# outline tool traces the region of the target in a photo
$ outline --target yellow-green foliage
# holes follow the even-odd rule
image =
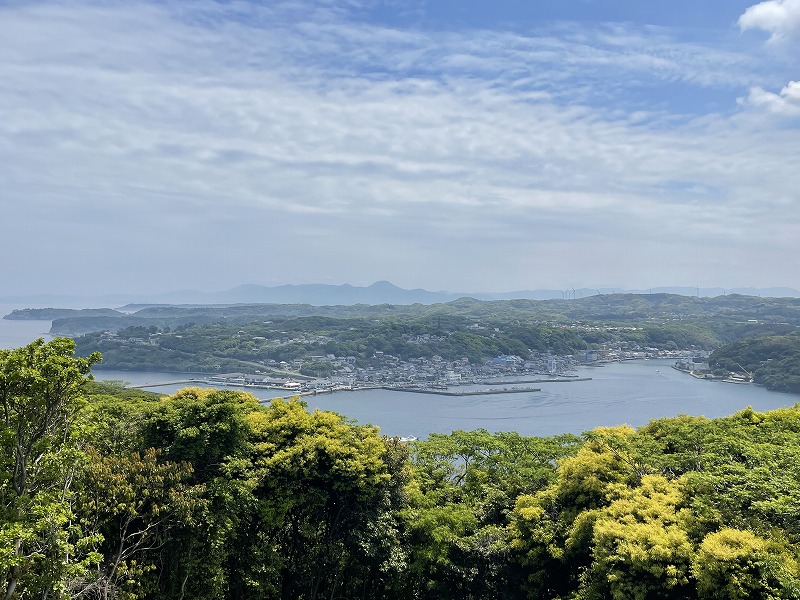
[[[564,459],[559,466],[555,489],[558,502],[571,512],[595,508],[607,504],[607,493],[609,485],[625,481],[636,476],[635,467],[628,448],[630,440],[636,433],[631,427],[598,428],[575,456]]]
[[[509,544],[526,573],[525,585],[530,598],[623,599],[676,598],[799,598],[797,550],[800,536],[797,508],[800,504],[800,410],[797,406],[764,414],[748,409],[730,417],[713,421],[686,417],[659,420],[638,431],[628,428],[607,428],[591,431],[577,454],[560,462],[554,483],[539,492],[518,497],[508,525]]]
[[[595,597],[609,597],[620,600],[625,599],[641,600],[654,597],[654,589],[661,596],[680,595],[675,590],[682,590],[689,582],[690,567],[693,555],[693,547],[688,533],[683,526],[682,518],[684,498],[678,481],[670,481],[660,475],[646,475],[636,489],[618,485],[608,492],[612,502],[593,516],[592,552],[594,560],[586,583],[588,589],[592,589]]]
[[[767,599],[798,597],[799,572],[797,558],[784,542],[764,539],[750,532],[724,527],[720,531],[707,535],[701,544],[692,567],[692,572],[697,582],[698,597],[704,599],[747,600],[760,598]]]
[[[274,477],[289,471],[295,476],[328,478],[334,488],[345,487],[350,490],[359,490],[363,486],[378,485],[388,480],[383,458],[386,448],[374,427],[354,427],[336,413],[318,410],[311,413],[296,399],[288,401],[276,398],[262,414],[248,416],[255,453],[254,465],[261,473],[261,477]]]

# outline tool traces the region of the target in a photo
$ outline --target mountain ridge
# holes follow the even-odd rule
[[[41,304],[85,307],[89,304],[148,305],[271,304],[310,304],[316,306],[393,304],[400,305],[445,303],[465,297],[481,300],[505,300],[522,299],[531,300],[574,299],[601,294],[624,293],[636,294],[663,293],[688,296],[714,297],[733,293],[751,296],[776,297],[800,297],[800,291],[786,287],[760,288],[747,287],[735,288],[703,288],[683,286],[655,287],[642,290],[610,288],[584,288],[563,290],[541,289],[504,292],[467,292],[431,291],[420,288],[404,289],[383,279],[368,286],[354,286],[350,284],[290,284],[272,286],[250,283],[215,292],[203,292],[195,290],[183,290],[150,295],[121,294],[90,296],[44,294],[17,295],[0,297],[0,304]]]

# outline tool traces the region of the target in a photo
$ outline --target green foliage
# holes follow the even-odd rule
[[[598,428],[579,437],[527,438],[515,434],[459,431],[408,444],[381,436],[375,427],[358,425],[332,412],[310,411],[298,400],[273,400],[266,407],[251,395],[230,390],[185,389],[167,398],[125,389],[120,383],[96,384],[87,381],[92,359],[75,358],[69,339],[0,353],[0,451],[0,578],[7,598],[222,599],[304,599],[357,597],[367,599],[613,599],[800,598],[800,406],[762,413],[748,409],[718,420],[690,417],[656,420],[638,430],[628,427]],[[455,323],[442,318],[439,332]]]
[[[286,361],[331,353],[340,356],[355,356],[362,364],[379,352],[403,359],[440,356],[448,360],[467,358],[475,364],[502,354],[527,356],[530,350],[566,354],[585,349],[587,345],[577,332],[535,324],[503,326],[504,331],[498,333],[493,325],[477,330],[469,328],[474,322],[462,317],[437,316],[399,321],[395,320],[342,319],[309,317],[249,323],[217,323],[191,326],[164,333],[151,341],[146,329],[139,327],[120,330],[116,338],[108,338],[98,333],[86,335],[78,339],[79,351],[88,352],[95,348],[102,350],[107,368],[212,372],[219,371],[252,370],[254,366],[262,368],[265,360]],[[333,371],[328,363],[313,361],[303,366],[302,375],[327,376]]]
[[[250,395],[232,391],[184,389],[150,410],[142,426],[142,445],[162,448],[164,458],[191,464],[194,471],[188,481],[194,485],[198,500],[189,526],[174,528],[161,553],[163,563],[173,576],[158,583],[161,598],[181,594],[194,598],[307,598],[328,597],[338,589],[363,589],[378,598],[404,563],[398,556],[399,532],[394,513],[400,502],[407,466],[403,447],[380,438],[374,428],[354,426],[332,412],[309,413],[301,402],[275,400],[265,409]]]
[[[798,598],[796,546],[800,533],[794,513],[800,488],[797,445],[800,440],[800,407],[763,413],[747,410],[727,418],[715,420],[687,417],[657,420],[638,431],[617,428],[592,431],[576,456],[562,461],[554,484],[534,495],[519,496],[510,527],[511,543],[528,575],[527,586],[531,597],[620,598]]]
[[[749,532],[730,528],[724,528],[705,537],[696,556],[692,569],[693,574],[697,581],[698,598],[704,599],[745,600],[762,599],[797,598],[800,594],[800,571],[797,559],[785,543],[763,539]]]
[[[514,597],[519,587],[519,575],[513,563],[505,529],[516,498],[522,494],[532,494],[546,487],[556,476],[556,461],[574,453],[578,440],[573,435],[554,438],[525,438],[513,433],[490,434],[483,429],[471,432],[456,431],[449,435],[432,434],[428,441],[416,443],[414,449],[414,477],[408,489],[409,503],[402,513],[411,541],[410,571],[416,598],[493,598]]]
[[[188,372],[227,372],[263,369],[267,361],[290,362],[298,358],[317,363],[319,355],[353,356],[364,366],[378,351],[404,360],[439,356],[451,361],[466,357],[473,364],[502,354],[528,357],[529,351],[569,355],[606,342],[661,349],[714,349],[720,344],[756,334],[783,333],[794,328],[786,323],[800,323],[800,308],[794,299],[757,299],[731,296],[705,299],[660,294],[595,296],[568,302],[523,300],[486,302],[464,299],[441,305],[326,307],[287,305],[245,305],[233,307],[150,307],[126,318],[98,317],[94,326],[82,326],[94,317],[68,318],[54,322],[54,331],[61,327],[73,334],[88,332],[77,340],[79,352],[103,351],[105,368],[166,370]],[[330,368],[320,364],[304,365],[304,372],[312,376],[329,374]],[[100,331],[116,332],[116,337]]]
[[[686,517],[685,500],[679,481],[670,481],[660,475],[646,475],[635,488],[623,485],[609,491],[610,504],[592,516],[592,563],[581,580],[580,595],[585,598],[605,598],[641,600],[652,598],[666,598],[685,597],[691,593],[689,576],[694,549],[683,521]]]
[[[570,300],[523,300],[480,301],[469,298],[463,298],[445,304],[324,306],[289,304],[244,304],[229,306],[201,306],[197,307],[169,306],[148,307],[129,315],[109,310],[105,316],[94,316],[88,311],[79,311],[76,316],[58,319],[54,324],[53,333],[74,335],[88,332],[108,330],[116,331],[128,327],[148,327],[153,325],[161,329],[222,322],[241,324],[301,317],[348,319],[371,321],[423,320],[446,323],[455,317],[475,321],[512,323],[517,322],[554,323],[598,322],[627,324],[636,323],[664,324],[679,321],[698,327],[698,331],[711,332],[720,340],[731,341],[753,331],[800,325],[800,298],[759,298],[734,294],[712,298],[701,298],[667,294],[605,294]],[[15,311],[15,318],[32,318],[19,312]]]
[[[121,455],[104,456],[91,447],[86,453],[86,461],[78,476],[75,505],[77,524],[87,535],[82,544],[82,551],[98,557],[96,565],[80,576],[71,578],[68,585],[71,595],[104,598],[136,599],[158,588],[153,580],[159,561],[157,550],[169,543],[172,528],[189,520],[197,501],[196,494],[186,483],[192,472],[191,465],[159,461],[159,452],[152,447],[142,454],[137,452]]]
[[[708,359],[711,367],[739,374],[752,373],[755,381],[775,390],[800,393],[800,334],[795,332],[785,335],[752,336],[725,346],[715,351]]]
[[[91,365],[101,359],[97,354],[85,359],[74,357],[74,343],[70,340],[58,338],[46,344],[40,338],[23,348],[0,351],[0,540],[4,549],[0,554],[0,579],[6,599],[62,592],[65,579],[84,569],[88,564],[78,559],[64,560],[63,556],[73,556],[83,537],[82,532],[73,530],[70,525],[73,518],[71,486],[76,467],[81,457],[76,441],[80,433],[80,416],[85,400],[82,395],[82,385],[86,381]]]
[[[274,552],[273,560],[287,576],[276,578],[273,584],[283,597],[304,598],[328,597],[338,588],[348,589],[358,581],[365,583],[369,574],[378,587],[385,585],[391,553],[377,535],[383,529],[390,537],[396,527],[383,511],[397,501],[398,489],[392,478],[404,476],[402,471],[391,473],[389,464],[402,468],[396,461],[386,462],[387,446],[374,428],[353,426],[334,413],[316,411],[310,414],[299,401],[274,400],[264,412],[253,414],[250,420],[255,443],[250,476],[254,481],[253,493],[259,505],[263,528],[272,532],[273,545],[269,548],[258,548],[259,553]]]
[[[330,363],[320,362],[305,363],[300,370],[301,375],[316,377],[329,377],[334,373],[335,369]]]
[[[118,380],[109,380],[99,381],[94,380],[85,382],[83,389],[84,394],[90,399],[94,400],[102,396],[114,398],[118,400],[135,400],[156,401],[160,398],[159,394],[139,389],[127,387],[124,381]]]

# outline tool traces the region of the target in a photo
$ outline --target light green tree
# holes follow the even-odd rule
[[[81,533],[72,528],[71,489],[80,455],[78,440],[78,419],[85,402],[81,387],[88,378],[91,365],[101,359],[97,352],[86,358],[74,357],[74,342],[58,337],[47,344],[41,338],[22,348],[0,351],[0,584],[5,599],[57,595],[63,592],[66,579],[72,574],[85,568],[90,557],[76,558],[75,543]]]

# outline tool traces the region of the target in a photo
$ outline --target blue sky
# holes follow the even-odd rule
[[[592,1],[306,1],[11,1],[0,2],[0,243],[6,258],[0,265],[3,295],[33,293],[151,293],[181,289],[218,290],[244,283],[368,283],[385,278],[402,287],[472,291],[581,287],[647,288],[666,285],[800,287],[800,167],[800,0],[674,2]]]

